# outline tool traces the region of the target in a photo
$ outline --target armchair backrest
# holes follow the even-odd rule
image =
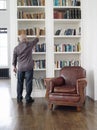
[[[67,67],[63,67],[60,72],[60,76],[61,74],[65,79],[65,83],[68,85],[76,85],[76,80],[80,78],[85,78],[86,76],[86,70],[83,68],[79,66],[71,66]]]

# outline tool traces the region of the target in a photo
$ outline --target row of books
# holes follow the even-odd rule
[[[70,44],[55,44],[54,46],[55,52],[79,52],[81,49],[79,41],[77,44],[72,44],[74,45]]]
[[[38,12],[36,13],[30,12],[18,11],[17,15],[18,19],[44,19],[45,17],[45,13],[43,12]]]
[[[81,27],[77,28],[79,29],[70,29],[72,28],[66,29],[60,29],[56,30],[55,35],[81,35]]]
[[[64,10],[54,10],[54,14],[52,15],[54,15],[54,19],[81,19],[81,10],[79,9],[66,9]]]
[[[46,64],[45,60],[34,60],[34,69],[42,69],[46,68]]]
[[[41,43],[43,44],[37,44],[33,50],[33,52],[46,52],[46,43]]]
[[[18,0],[17,3],[18,6],[45,6],[45,0]]]
[[[29,35],[39,35],[37,34],[41,35],[45,35],[45,28],[41,29],[43,28],[36,27],[34,28],[21,29],[18,30],[18,35],[24,34]]]
[[[80,66],[80,61],[78,60],[69,60],[71,61],[63,60],[64,61],[60,60],[59,61],[55,61],[55,68],[61,68],[65,66]]]
[[[54,6],[80,6],[80,0],[54,0]]]

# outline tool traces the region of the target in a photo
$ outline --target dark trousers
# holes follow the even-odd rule
[[[22,99],[23,98],[22,95],[23,91],[24,79],[25,79],[26,92],[26,96],[25,97],[27,101],[28,99],[29,101],[32,90],[33,82],[33,70],[29,70],[31,71],[22,71],[24,72],[18,71],[17,80],[17,99]]]

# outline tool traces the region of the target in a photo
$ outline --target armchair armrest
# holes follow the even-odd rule
[[[85,88],[87,85],[87,83],[86,78],[80,78],[82,79],[78,79],[76,84],[77,90],[77,92],[80,96],[81,97],[80,100],[81,103],[84,103],[85,99]]]
[[[64,78],[60,76],[61,77],[54,78],[50,80],[50,87],[49,91],[50,93],[53,92],[55,86],[58,87],[56,86],[60,86],[64,84],[65,84],[65,79]]]
[[[82,79],[77,79],[77,86],[76,84],[77,88],[77,92],[81,93],[80,92],[80,89],[85,88],[87,84],[86,78],[80,78]]]

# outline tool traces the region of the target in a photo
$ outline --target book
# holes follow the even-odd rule
[[[45,0],[38,0],[38,5],[41,6],[45,6]]]
[[[44,58],[43,60],[34,60],[34,69],[44,69],[46,67],[46,63]]]
[[[54,6],[59,6],[59,0],[54,0]]]
[[[34,6],[38,6],[38,0],[32,0],[33,7]]]
[[[66,0],[62,0],[62,6],[66,6]]]
[[[35,52],[46,52],[46,44],[44,43],[40,44],[37,44],[35,47]]]
[[[59,0],[59,6],[62,6],[62,0]]]
[[[24,6],[24,0],[21,0],[21,6]]]
[[[61,29],[58,29],[55,33],[55,35],[60,35]]]

